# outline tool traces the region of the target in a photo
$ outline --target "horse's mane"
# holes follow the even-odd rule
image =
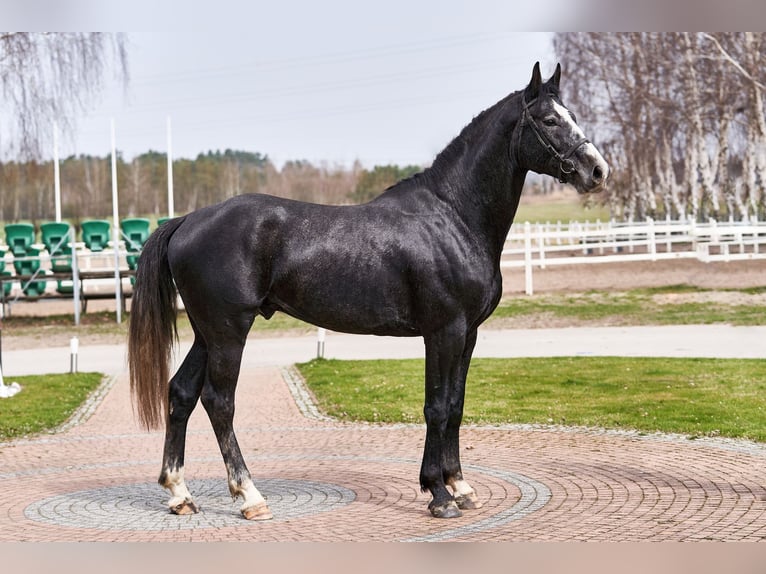
[[[445,175],[451,167],[455,165],[468,148],[474,149],[484,141],[488,133],[493,133],[500,129],[498,125],[506,115],[506,107],[520,95],[521,91],[516,91],[502,99],[492,106],[484,110],[474,117],[448,145],[437,155],[429,169],[435,177]]]

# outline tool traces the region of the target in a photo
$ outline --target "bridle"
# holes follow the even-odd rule
[[[565,177],[575,171],[575,165],[571,157],[579,147],[590,142],[587,138],[583,137],[578,140],[562,154],[556,149],[551,141],[546,134],[535,121],[529,110],[537,100],[537,97],[530,102],[527,102],[522,94],[522,116],[518,128],[518,141],[517,150],[519,149],[521,140],[521,135],[524,125],[528,124],[544,149],[548,152],[551,157],[559,162],[559,175],[557,178],[560,183],[566,183]]]

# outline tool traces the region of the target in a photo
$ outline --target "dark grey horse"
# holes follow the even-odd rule
[[[241,511],[247,519],[270,519],[272,514],[251,479],[232,428],[235,393],[246,336],[257,314],[269,318],[277,311],[335,331],[400,336],[422,336],[425,343],[425,417],[427,429],[419,484],[433,495],[429,507],[432,516],[450,518],[481,505],[475,492],[463,477],[459,457],[459,431],[463,410],[466,377],[479,326],[494,310],[502,296],[500,257],[529,170],[552,176],[584,193],[603,189],[610,171],[603,157],[584,135],[559,98],[560,66],[546,83],[536,63],[530,84],[481,113],[437,156],[430,168],[389,188],[371,203],[354,206],[323,206],[262,195],[242,195],[164,223],[147,241],[138,266],[130,323],[129,354],[131,385],[140,421],[149,428],[165,423],[166,435],[160,484],[171,491],[170,511],[181,514],[198,511],[183,478],[186,425],[200,397],[211,421],[228,471],[230,492],[245,499]],[[183,301],[196,337],[192,349],[168,384],[168,361],[174,333],[176,288]]]

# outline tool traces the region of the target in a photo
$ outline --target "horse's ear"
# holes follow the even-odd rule
[[[558,62],[555,71],[551,78],[548,80],[548,84],[552,86],[558,92],[559,88],[561,73],[561,66]]]
[[[542,83],[542,79],[540,69],[540,65],[537,61],[534,66],[531,80],[529,84],[525,90],[525,96],[527,101],[530,102],[538,97]]]

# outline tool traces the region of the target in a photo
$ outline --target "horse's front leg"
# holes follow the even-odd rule
[[[421,490],[430,491],[433,498],[429,505],[429,510],[435,518],[454,518],[462,515],[454,497],[446,487],[445,465],[448,452],[448,429],[450,425],[450,404],[454,401],[455,381],[459,378],[463,353],[466,341],[464,332],[458,329],[447,330],[425,337],[426,354],[425,393],[424,413],[427,426],[425,445],[420,477]]]
[[[444,457],[444,480],[453,492],[453,496],[458,507],[463,510],[477,509],[482,506],[475,491],[463,477],[460,461],[459,433],[463,415],[466,381],[473,350],[475,346],[478,331],[474,330],[466,336],[465,346],[460,361],[458,375],[453,389],[450,393]]]

